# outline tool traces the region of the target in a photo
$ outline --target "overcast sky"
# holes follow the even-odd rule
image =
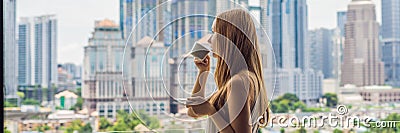
[[[87,43],[90,35],[94,27],[94,21],[107,18],[113,20],[118,23],[119,19],[119,0],[17,0],[17,21],[19,17],[28,17],[46,14],[56,14],[58,21],[58,62],[63,63],[70,62],[81,65],[83,61],[83,48]],[[340,10],[347,10],[347,4],[352,0],[308,0],[308,15],[309,29],[322,28],[320,27],[333,28],[336,26],[336,12]],[[381,22],[381,0],[373,0],[376,5],[378,22]],[[250,0],[251,5],[258,2],[260,0]]]

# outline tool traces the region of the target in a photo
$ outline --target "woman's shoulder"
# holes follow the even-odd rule
[[[240,73],[234,75],[228,82],[250,82],[253,78],[255,75],[255,74],[249,71],[243,71],[239,72]]]
[[[225,85],[225,86],[228,90],[228,91],[233,88],[250,88],[250,86],[254,83],[250,82],[253,80],[251,80],[254,74],[250,73],[252,72],[246,71],[243,71],[239,72],[240,73],[234,75]]]

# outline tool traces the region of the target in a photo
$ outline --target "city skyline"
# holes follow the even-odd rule
[[[93,21],[100,20],[107,18],[119,23],[119,1],[99,0],[89,0],[80,2],[79,6],[66,0],[51,1],[41,0],[30,1],[26,0],[21,0],[16,2],[17,10],[16,14],[17,22],[18,23],[20,17],[27,17],[38,16],[46,14],[56,14],[59,21],[59,37],[58,60],[60,64],[67,63],[73,63],[81,66],[83,62],[83,47],[87,45],[87,40],[90,36],[90,33],[94,27]],[[347,4],[352,0],[326,0],[322,1],[318,0],[307,0],[308,8],[308,17],[309,29],[326,28],[331,29],[336,27],[336,12],[346,10],[347,8]],[[372,0],[376,5],[377,21],[381,24],[381,0]],[[249,0],[249,5],[255,5],[260,0]],[[90,5],[91,10],[84,10]],[[42,8],[44,4],[47,8]],[[323,12],[319,10],[323,8]],[[95,7],[91,5],[97,5]],[[71,9],[77,9],[75,10],[69,10]]]
[[[238,90],[229,90],[237,85],[235,70],[249,70],[250,74],[255,74],[256,79],[251,76],[250,94],[242,93],[234,98],[248,97],[249,114],[245,114],[252,122],[259,121],[249,126],[257,132],[346,132],[350,131],[365,132],[400,131],[400,125],[382,128],[369,127],[364,124],[346,128],[341,124],[318,128],[305,126],[295,127],[278,127],[273,124],[283,124],[273,118],[308,117],[320,118],[326,115],[339,115],[344,118],[353,116],[371,118],[374,123],[398,121],[400,113],[400,0],[111,0],[85,0],[80,2],[40,0],[3,0],[4,32],[3,39],[4,83],[4,132],[28,132],[32,131],[47,132],[82,132],[149,131],[166,132],[180,130],[187,132],[210,132],[217,123],[213,117],[215,111],[230,115],[233,108],[226,110],[222,107],[236,105],[228,102],[232,93],[246,87],[246,84]],[[197,63],[195,53],[200,42],[204,46],[203,42],[211,46],[208,52],[210,58],[201,61],[207,65],[208,77],[203,78],[203,68]],[[193,103],[192,98],[202,96],[210,106],[206,108]],[[226,120],[237,133],[234,120],[240,116],[228,116]],[[238,57],[235,49],[220,47],[232,43],[240,49]],[[196,107],[211,111],[204,117],[198,113]],[[271,118],[265,127],[261,126],[260,117]],[[233,25],[213,19],[218,15]],[[232,31],[232,25],[244,33],[247,39],[237,30]],[[221,34],[230,40],[226,41],[216,36]],[[249,48],[248,43],[254,43],[255,49]],[[246,67],[235,67],[243,63]],[[241,62],[241,57],[245,57],[245,62]]]

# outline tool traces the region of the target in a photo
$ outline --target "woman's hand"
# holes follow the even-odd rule
[[[210,69],[210,56],[208,55],[207,54],[204,60],[203,60],[196,58],[195,57],[194,62],[198,68],[200,72],[202,72],[209,71]]]
[[[191,108],[197,116],[210,115],[214,114],[216,111],[215,109],[207,100],[200,96],[195,96],[197,97],[191,97],[187,98],[187,106],[189,109]]]

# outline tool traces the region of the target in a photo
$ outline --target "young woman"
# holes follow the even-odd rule
[[[234,9],[222,13],[217,16],[212,27],[213,34],[209,41],[212,47],[213,57],[217,59],[216,68],[214,76],[218,90],[208,99],[204,98],[205,83],[210,69],[210,57],[208,56],[202,60],[196,58],[194,62],[198,68],[199,72],[193,89],[192,96],[187,99],[188,115],[195,118],[207,115],[209,116],[207,132],[229,132],[245,133],[256,132],[260,125],[263,126],[268,122],[269,115],[268,102],[266,94],[266,89],[264,84],[261,59],[259,47],[257,41],[256,30],[252,18],[248,12],[241,9]]]

